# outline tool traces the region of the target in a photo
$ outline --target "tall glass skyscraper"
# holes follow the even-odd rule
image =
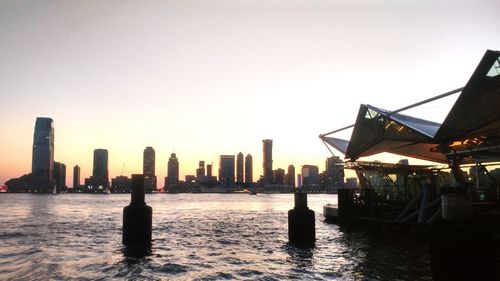
[[[236,164],[236,182],[241,184],[242,183],[244,182],[244,158],[242,153],[240,151],[237,155]]]
[[[32,187],[36,193],[47,193],[52,192],[55,183],[53,178],[54,156],[54,135],[53,120],[50,118],[39,117],[36,119],[33,144],[32,163]]]
[[[144,183],[145,191],[148,192],[156,191],[157,187],[155,171],[155,150],[151,147],[146,147],[146,148],[143,153],[143,165]]]
[[[223,185],[227,187],[232,187],[234,186],[235,176],[235,159],[234,155],[220,155],[219,176],[219,182]]]
[[[273,141],[269,139],[264,139],[263,142],[263,185],[265,186],[271,184],[272,184],[273,173],[272,164],[272,147]]]
[[[108,167],[108,149],[94,149],[93,170],[93,184],[94,188],[101,187],[104,189],[109,186]]]
[[[245,158],[245,183],[252,183],[253,181],[253,160],[251,155],[249,153]]]
[[[175,186],[178,184],[179,180],[179,163],[178,158],[177,158],[175,153],[172,153],[170,158],[169,158],[167,170],[167,183],[164,185],[167,187]]]

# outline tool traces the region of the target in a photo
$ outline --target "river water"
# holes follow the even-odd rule
[[[308,196],[309,207],[316,212],[316,247],[312,249],[301,249],[288,245],[287,222],[287,211],[293,207],[293,194],[259,194],[255,196],[244,194],[146,194],[146,201],[153,209],[153,242],[150,255],[142,257],[132,257],[125,255],[121,240],[122,210],[130,201],[130,194],[95,195],[73,194],[52,195],[0,194],[0,280],[252,280],[432,280],[427,247],[392,234],[356,229],[348,229],[324,222],[321,211],[322,205],[336,202],[336,195],[321,194]]]

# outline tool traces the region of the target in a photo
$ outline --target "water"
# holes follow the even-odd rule
[[[375,231],[349,230],[323,221],[321,210],[323,204],[336,201],[336,195],[308,195],[309,205],[316,213],[316,229],[317,243],[314,249],[300,249],[287,245],[287,211],[293,207],[293,194],[281,194],[252,196],[245,194],[160,194],[146,195],[146,201],[153,209],[153,242],[151,255],[143,257],[126,257],[121,241],[122,209],[130,202],[130,194],[99,195],[67,194],[57,196],[21,194],[0,194],[0,280],[234,280],[282,280],[286,279],[315,280],[431,280],[427,246],[406,241],[400,237]]]

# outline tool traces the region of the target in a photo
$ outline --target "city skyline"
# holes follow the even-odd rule
[[[479,3],[384,1],[315,1],[282,2],[276,1],[260,1],[150,2],[141,4],[130,1],[85,3],[81,2],[0,2],[0,39],[0,102],[3,106],[0,127],[5,132],[0,147],[0,184],[31,171],[33,120],[40,116],[52,117],[56,130],[54,158],[69,169],[75,165],[81,166],[81,180],[92,175],[92,153],[95,148],[109,149],[109,175],[141,173],[143,148],[150,146],[156,149],[156,175],[160,184],[166,175],[168,158],[172,152],[177,153],[180,163],[180,178],[195,172],[199,159],[217,165],[219,155],[235,154],[241,151],[253,155],[254,181],[262,174],[261,139],[274,139],[273,167],[285,169],[292,164],[298,169],[305,164],[317,165],[323,169],[324,159],[331,155],[318,138],[319,134],[353,123],[360,103],[382,105],[390,111],[464,85],[486,49],[500,49],[500,40],[495,34],[500,21],[496,14],[500,7],[498,1],[483,1]],[[454,96],[440,103],[418,108],[429,120],[442,121],[453,101]],[[396,163],[400,157],[377,156],[378,160]],[[67,182],[71,183],[72,172],[67,172]]]

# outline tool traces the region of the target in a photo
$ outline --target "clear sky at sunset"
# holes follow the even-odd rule
[[[204,1],[34,1],[2,0],[0,4],[0,185],[10,178],[30,172],[34,124],[37,116],[53,117],[55,130],[55,160],[67,164],[67,185],[72,186],[72,167],[77,164],[82,167],[82,180],[91,174],[93,149],[104,148],[109,150],[110,178],[120,175],[124,164],[124,175],[142,172],[142,152],[147,145],[156,149],[156,172],[162,187],[169,155],[173,150],[179,157],[181,178],[188,174],[194,174],[199,160],[213,162],[216,173],[220,154],[253,154],[255,181],[262,172],[262,139],[273,139],[273,169],[312,164],[324,169],[324,161],[330,154],[317,135],[354,123],[361,102],[388,109],[395,109],[464,86],[486,49],[500,49],[500,1],[378,1],[327,0],[279,1],[240,1],[236,0]],[[430,120],[441,121],[453,103],[453,98],[424,106],[410,113]],[[396,161],[400,158],[381,155],[378,160]]]

